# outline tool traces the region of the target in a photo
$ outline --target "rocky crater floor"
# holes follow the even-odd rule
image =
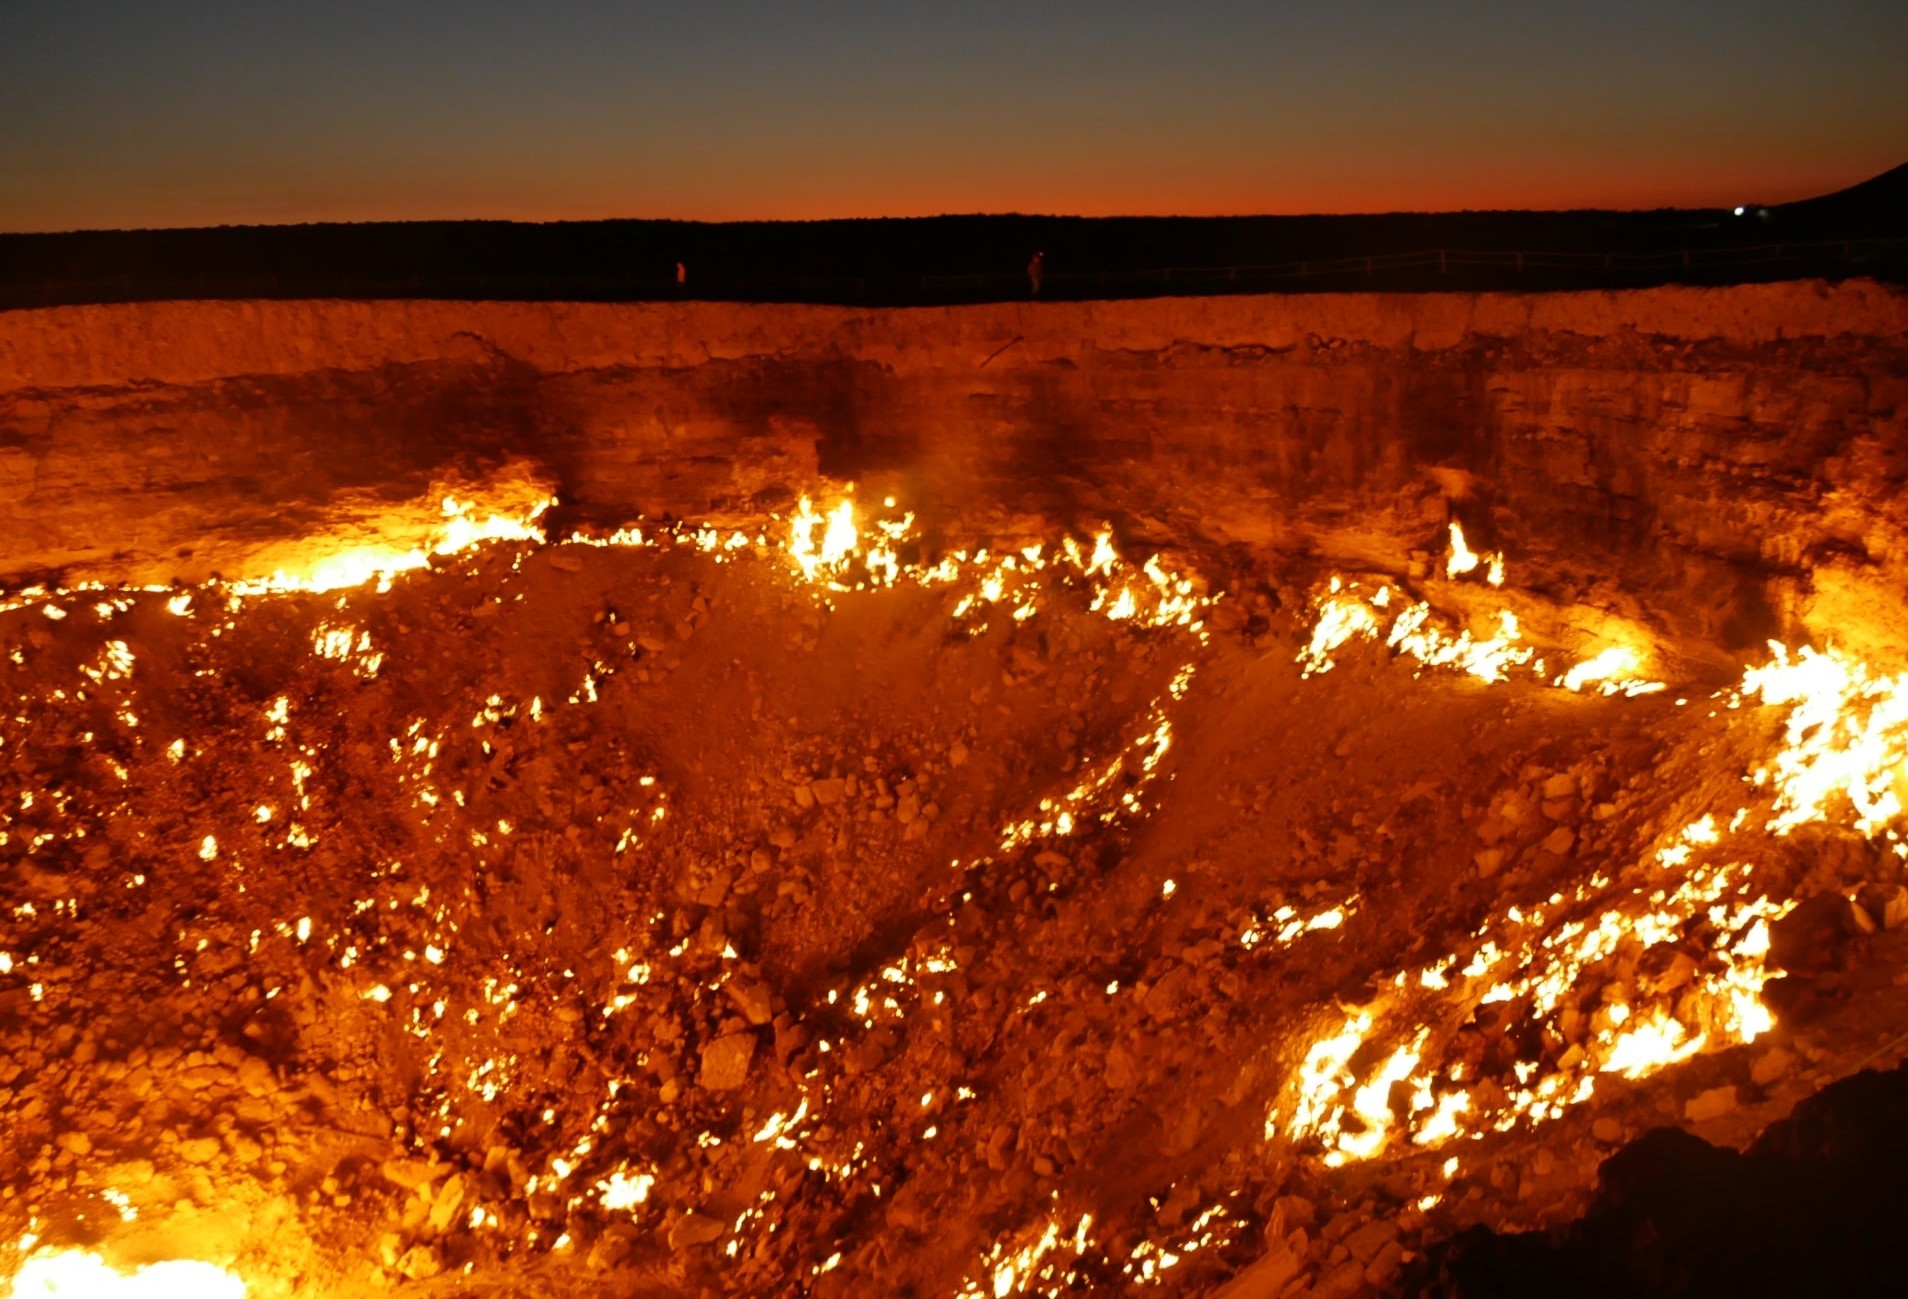
[[[1147,545],[1029,514],[973,513],[923,529],[906,501],[817,480],[796,510],[561,535],[520,489],[446,501],[425,545],[363,552],[316,539],[273,575],[166,586],[40,586],[0,600],[0,1271],[37,1299],[51,1278],[86,1276],[102,1295],[166,1262],[200,1264],[203,1295],[1224,1295],[1496,1294],[1582,1265],[1491,1238],[1577,1220],[1626,1142],[1663,1126],[1739,1148],[1835,1079],[1896,1064],[1908,1048],[1908,908],[1902,827],[1908,682],[1828,646],[1694,651],[1519,586],[1518,558],[1467,542],[1462,515],[1421,521],[1409,555],[1359,568]]]

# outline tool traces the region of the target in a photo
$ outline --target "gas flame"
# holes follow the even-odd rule
[[[1480,557],[1468,547],[1460,522],[1453,520],[1449,524],[1450,551],[1445,568],[1447,578],[1454,578],[1473,571],[1480,565]]]
[[[1768,964],[1772,926],[1798,904],[1770,896],[1753,863],[1724,853],[1751,813],[1741,806],[1704,813],[1665,838],[1623,885],[1601,870],[1534,904],[1512,905],[1477,929],[1468,961],[1456,952],[1420,969],[1396,970],[1392,988],[1315,1041],[1266,1121],[1266,1132],[1314,1143],[1327,1167],[1377,1156],[1399,1135],[1420,1147],[1555,1118],[1594,1095],[1599,1076],[1646,1077],[1707,1052],[1754,1041],[1775,1026],[1761,993],[1779,971]],[[1885,676],[1833,649],[1791,649],[1772,641],[1770,661],[1746,669],[1737,690],[1719,693],[1731,710],[1749,699],[1788,709],[1777,752],[1746,777],[1767,799],[1766,831],[1781,836],[1804,824],[1841,823],[1868,837],[1887,835],[1897,855],[1908,859],[1897,829],[1908,808],[1908,673]],[[1331,669],[1335,652],[1354,639],[1382,639],[1393,652],[1495,681],[1531,659],[1507,610],[1490,642],[1439,630],[1427,604],[1335,577],[1316,599],[1313,633],[1297,658],[1306,677]],[[1548,1042],[1542,1057],[1516,1060],[1502,1079],[1477,1076],[1461,1057],[1453,1062],[1454,1029],[1488,1006],[1509,1040]],[[1634,697],[1666,688],[1642,676],[1644,654],[1615,644],[1547,681],[1565,690]],[[1473,572],[1483,564],[1454,524],[1447,577]],[[1639,981],[1629,973],[1650,952],[1657,972]],[[1443,994],[1443,1013],[1425,994]]]
[[[1479,554],[1469,548],[1461,524],[1453,519],[1448,526],[1450,550],[1445,567],[1446,578],[1453,579],[1474,572],[1482,565],[1486,568],[1485,577],[1489,585],[1497,587],[1502,585],[1504,578],[1504,556],[1500,553]]]
[[[380,591],[388,590],[395,575],[427,567],[432,557],[458,553],[484,542],[503,541],[543,542],[546,537],[538,522],[555,502],[554,497],[541,493],[526,500],[504,499],[523,495],[506,491],[488,505],[446,494],[439,505],[441,519],[429,528],[422,542],[407,548],[384,544],[344,546],[292,568],[279,567],[266,577],[230,583],[234,595],[247,596],[288,591],[327,592],[376,582]]]
[[[1613,646],[1571,667],[1554,683],[1571,692],[1581,692],[1585,687],[1594,685],[1599,693],[1607,695],[1620,693],[1629,696],[1660,692],[1666,688],[1664,683],[1643,679],[1635,675],[1641,667],[1641,660],[1636,651],[1626,646]]]
[[[1413,600],[1400,589],[1384,583],[1368,595],[1359,584],[1334,575],[1323,592],[1314,598],[1314,620],[1310,639],[1296,656],[1305,678],[1331,670],[1336,664],[1334,653],[1355,639],[1380,639],[1396,653],[1415,659],[1421,667],[1452,668],[1490,684],[1506,680],[1517,668],[1542,673],[1543,663],[1532,646],[1522,643],[1522,629],[1513,611],[1499,608],[1494,617],[1495,633],[1482,638],[1467,628],[1453,634],[1437,625],[1430,603]],[[1575,692],[1595,682],[1599,694],[1632,696],[1660,692],[1665,685],[1633,675],[1642,662],[1636,650],[1622,646],[1608,648],[1556,678],[1552,683]],[[1488,560],[1486,579],[1492,587],[1502,586],[1504,568],[1502,553],[1481,557],[1466,544],[1461,524],[1450,523],[1451,550],[1445,568],[1448,578],[1473,573]]]
[[[864,546],[853,499],[846,496],[824,514],[816,511],[810,497],[804,495],[790,520],[786,551],[805,580],[839,590],[893,586],[902,570],[895,546],[910,535],[915,520],[912,513],[874,520],[872,539]],[[852,561],[860,557],[864,575],[861,581],[851,580]],[[891,497],[883,503],[887,509],[895,507]]]
[[[29,1257],[12,1280],[12,1299],[246,1299],[247,1286],[240,1278],[210,1263],[180,1260],[156,1263],[119,1271],[91,1251],[75,1250],[43,1250]]]
[[[1823,652],[1805,646],[1793,655],[1785,644],[1771,641],[1772,662],[1744,673],[1741,692],[1773,705],[1790,705],[1783,750],[1754,776],[1758,784],[1772,784],[1777,795],[1770,831],[1783,836],[1798,826],[1824,819],[1833,799],[1840,794],[1855,809],[1855,829],[1872,836],[1901,817],[1908,792],[1908,672],[1884,677],[1831,649]]]
[[[1354,639],[1375,637],[1379,630],[1378,618],[1372,607],[1363,600],[1345,594],[1346,587],[1342,579],[1335,576],[1331,579],[1327,596],[1319,601],[1313,630],[1308,643],[1297,656],[1305,677],[1329,671],[1335,664],[1332,654]]]

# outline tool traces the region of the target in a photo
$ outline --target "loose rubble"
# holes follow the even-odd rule
[[[355,584],[17,592],[0,615],[0,834],[9,888],[0,924],[0,1235],[24,1261],[92,1247],[204,1259],[261,1295],[420,1293],[476,1279],[539,1294],[1046,1294],[1140,1290],[1247,1297],[1375,1294],[1418,1284],[1438,1243],[1471,1226],[1546,1226],[1580,1213],[1611,1149],[1665,1122],[1738,1142],[1877,1047],[1873,1026],[1900,1009],[1908,893],[1883,782],[1837,785],[1783,747],[1787,678],[1643,689],[1595,644],[1528,643],[1506,658],[1438,606],[1439,583],[1513,590],[1500,554],[1424,579],[1315,577],[1316,603],[1284,600],[1237,557],[1124,558],[1111,530],[929,554],[904,514],[804,503],[792,516],[545,540],[501,526]],[[1416,611],[1403,635],[1317,636],[1354,588]],[[1845,676],[1850,699],[1882,678]]]

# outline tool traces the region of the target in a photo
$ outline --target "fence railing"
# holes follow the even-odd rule
[[[1227,293],[1559,289],[1850,275],[1908,278],[1908,236],[1654,251],[1580,251],[1437,249],[1220,266],[1088,271],[1054,270],[1043,274],[1038,297],[1063,300]],[[655,276],[511,274],[446,272],[408,274],[290,271],[264,274],[138,274],[62,280],[21,278],[0,285],[0,309],[175,299],[320,298],[418,298],[605,301],[723,300],[886,305],[925,305],[1029,298],[1034,290],[1027,272],[802,276],[733,276],[699,273],[686,284]]]

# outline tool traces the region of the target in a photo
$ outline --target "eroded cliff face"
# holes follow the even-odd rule
[[[320,528],[363,523],[444,473],[524,456],[544,466],[571,519],[737,516],[783,508],[822,475],[905,496],[933,532],[981,508],[1077,526],[1105,518],[1144,543],[1233,553],[1282,572],[1304,562],[1401,571],[1427,559],[1451,513],[1566,609],[1615,611],[1672,637],[1686,656],[1726,655],[1775,634],[1852,642],[1873,654],[1908,641],[1894,613],[1908,582],[1899,486],[1908,467],[1908,296],[1873,284],[1791,284],[1624,293],[1223,298],[876,311],[713,304],[169,303],[0,314],[0,573],[157,581],[245,570],[261,547]]]

